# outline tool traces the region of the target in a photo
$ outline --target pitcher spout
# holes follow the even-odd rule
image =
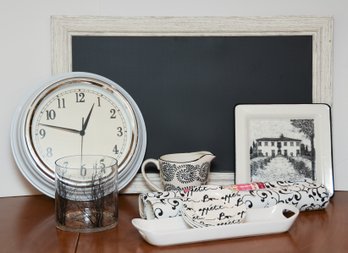
[[[200,152],[196,152],[199,153],[201,155],[200,159],[204,160],[206,162],[210,162],[217,157],[210,152],[208,151],[198,151]]]

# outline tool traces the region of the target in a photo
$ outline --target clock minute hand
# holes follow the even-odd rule
[[[80,131],[75,129],[69,128],[58,126],[52,125],[41,123],[40,124],[40,125],[48,127],[57,129],[62,130],[69,132],[76,133],[80,134]]]
[[[84,135],[85,133],[85,131],[87,127],[90,117],[94,107],[94,104],[93,104],[87,116],[85,121],[83,122],[82,126],[82,130],[80,132],[81,135]]]

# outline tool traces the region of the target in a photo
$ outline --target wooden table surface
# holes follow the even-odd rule
[[[294,252],[311,252],[315,253],[326,252],[332,253],[337,252],[348,253],[348,192],[336,192],[329,205],[325,210],[302,212],[289,231],[285,233],[245,238],[223,240],[175,246],[159,247],[150,245],[144,241],[131,223],[131,219],[139,216],[138,211],[137,195],[120,195],[119,210],[119,223],[116,228],[107,231],[87,234],[79,233],[64,232],[55,228],[54,209],[54,200],[44,196],[0,198],[0,252],[8,253],[15,252],[33,252],[37,253],[44,252],[121,252],[144,253],[148,252],[175,253],[185,252],[190,253],[197,252],[201,253],[210,252],[222,253],[227,252],[251,253]]]

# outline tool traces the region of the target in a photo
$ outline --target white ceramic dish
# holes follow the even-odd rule
[[[245,223],[229,225],[198,228],[192,228],[186,224],[182,217],[163,219],[146,220],[139,218],[132,219],[132,224],[136,227],[143,238],[150,244],[158,246],[165,246],[214,240],[232,238],[246,237],[260,235],[279,233],[288,231],[291,226],[297,218],[299,211],[296,207],[286,204],[278,204],[270,208],[248,209]],[[288,218],[283,215],[286,210],[291,211],[293,214]]]

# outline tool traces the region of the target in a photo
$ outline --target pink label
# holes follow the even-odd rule
[[[264,183],[260,182],[255,182],[251,183],[243,184],[238,184],[225,187],[226,188],[239,191],[247,191],[251,190],[262,189],[266,188]]]

